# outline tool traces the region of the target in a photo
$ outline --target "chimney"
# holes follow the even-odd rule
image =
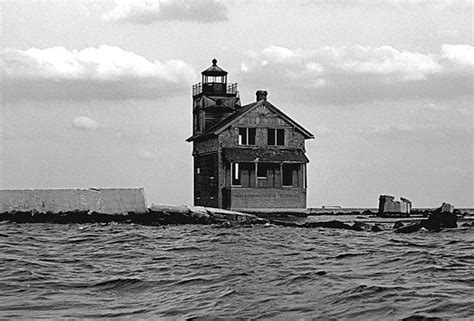
[[[267,93],[268,95],[267,91],[262,90],[258,90],[256,93],[256,99],[257,101],[264,100],[266,101],[267,99]]]

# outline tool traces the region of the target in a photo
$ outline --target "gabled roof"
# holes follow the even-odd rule
[[[190,142],[199,139],[220,134],[222,132],[230,126],[238,121],[242,117],[247,113],[256,108],[263,105],[275,113],[287,122],[291,124],[294,128],[298,130],[304,135],[305,139],[313,139],[314,137],[310,132],[305,129],[289,117],[272,104],[265,100],[260,100],[260,101],[251,103],[244,106],[225,119],[211,127],[206,130],[202,133],[191,136],[186,141]]]

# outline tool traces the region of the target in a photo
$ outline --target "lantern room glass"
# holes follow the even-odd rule
[[[205,83],[220,83],[225,84],[227,80],[226,81],[227,76],[209,76],[203,75],[202,78],[202,82]]]

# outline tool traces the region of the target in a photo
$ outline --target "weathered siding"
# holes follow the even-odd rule
[[[232,114],[232,112],[205,112],[205,129],[207,129],[218,123]]]
[[[304,137],[301,133],[297,131],[292,127],[277,127],[285,129],[285,145],[281,146],[268,145],[267,128],[278,128],[273,126],[271,127],[256,127],[256,143],[255,147],[262,148],[297,148],[305,151]],[[223,148],[233,148],[243,146],[238,144],[239,128],[248,127],[252,126],[242,126],[236,125],[224,131],[219,135],[219,143],[220,141]],[[253,145],[245,145],[245,147],[250,147]]]
[[[30,211],[35,211],[39,213],[48,213],[71,212],[80,211],[95,212],[103,214],[127,214],[128,212],[139,213],[147,213],[147,206],[143,188],[120,188],[94,189],[38,189],[16,190],[0,190],[0,213],[19,211],[29,212]]]
[[[258,188],[260,189],[252,188],[232,188],[225,191],[231,198],[231,209],[260,208],[306,208],[306,189],[302,188]]]
[[[201,155],[196,155],[194,158],[194,204],[197,206],[201,206],[218,207],[219,202],[218,197],[219,176],[218,175],[218,153],[211,153],[213,154]]]
[[[193,145],[193,156],[195,155],[213,152],[217,152],[219,147],[218,139],[216,138],[209,138],[209,139],[202,141],[195,141]]]

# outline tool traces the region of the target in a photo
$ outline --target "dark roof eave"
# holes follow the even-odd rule
[[[206,139],[210,137],[216,136],[215,134],[211,133],[202,133],[204,134],[200,134],[194,135],[186,139],[186,142],[199,141]]]

